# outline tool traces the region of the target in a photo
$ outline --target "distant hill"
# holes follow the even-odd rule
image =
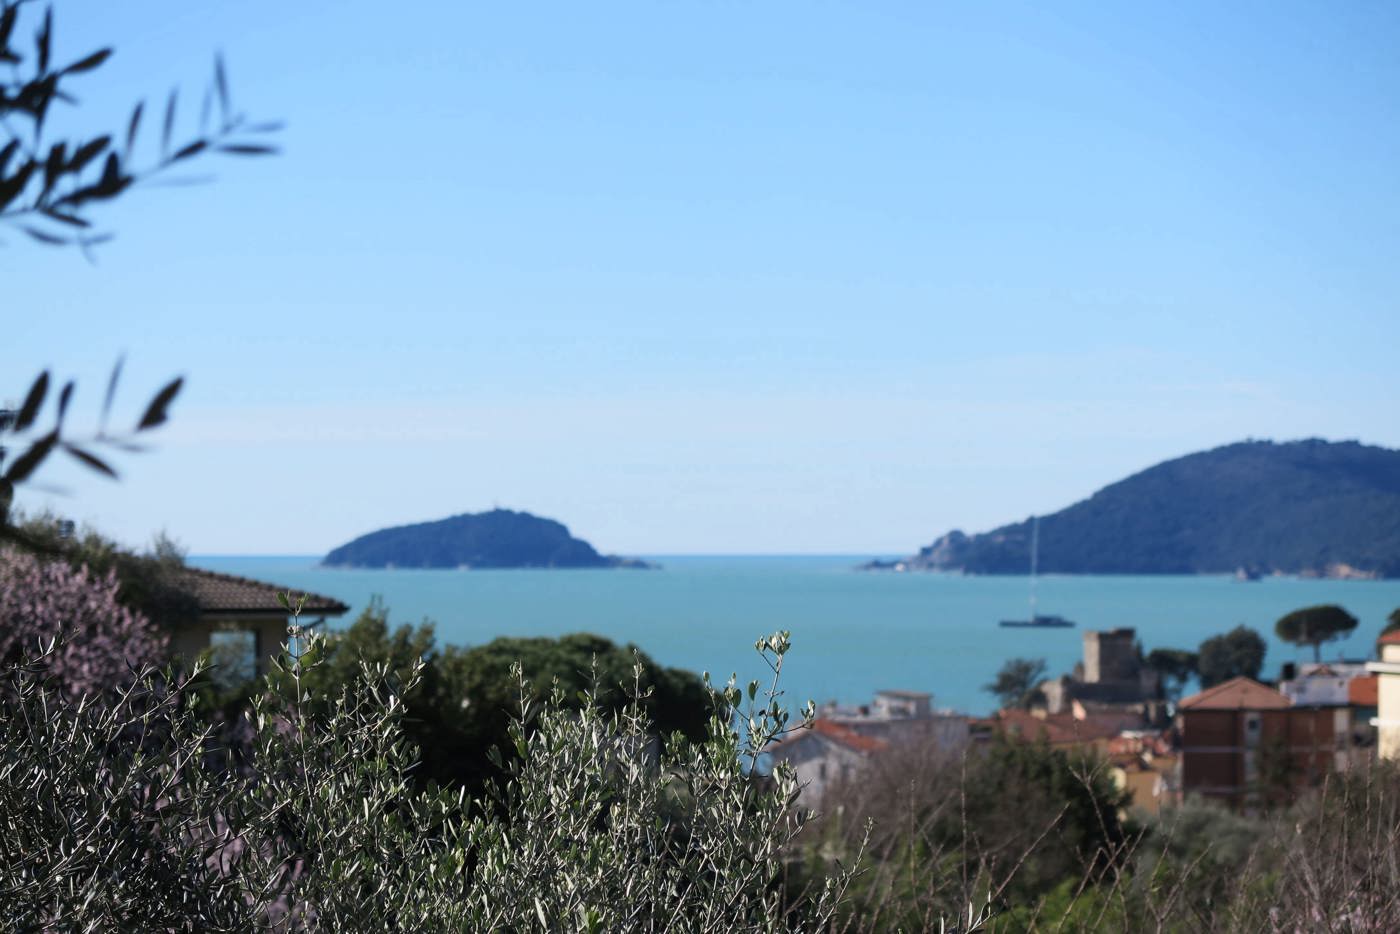
[[[1043,573],[1122,574],[1274,573],[1337,577],[1400,577],[1400,451],[1348,442],[1304,441],[1284,443],[1246,441],[1166,461],[1104,488],[1087,499],[1041,519],[1039,565]],[[990,574],[1028,573],[1032,519],[975,535],[951,531],[906,561],[911,568]]]
[[[477,514],[463,514],[440,520],[384,529],[364,535],[327,553],[323,565],[371,568],[565,568],[650,567],[643,561],[600,555],[589,543],[571,536],[567,527],[556,521],[517,511],[499,509]]]

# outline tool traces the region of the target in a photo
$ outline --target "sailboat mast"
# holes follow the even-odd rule
[[[1038,569],[1038,548],[1040,521],[1037,515],[1033,520],[1031,544],[1030,585],[1030,622],[1035,622],[1037,618],[1037,603],[1036,588]]]

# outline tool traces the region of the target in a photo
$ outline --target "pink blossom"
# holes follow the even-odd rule
[[[120,584],[114,571],[101,576],[58,560],[44,560],[12,548],[0,550],[0,662],[11,665],[39,655],[42,646],[57,638],[59,643],[46,667],[64,692],[74,696],[104,692],[131,680],[131,668],[160,662],[167,656],[167,637],[145,617],[120,603],[117,596]]]

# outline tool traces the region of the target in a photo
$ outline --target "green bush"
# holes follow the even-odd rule
[[[437,645],[432,624],[390,626],[388,609],[376,598],[347,629],[330,632],[319,642],[320,664],[303,675],[313,703],[322,703],[359,680],[362,662],[385,665],[402,679],[422,661],[417,685],[404,696],[406,711],[403,728],[409,741],[421,751],[414,778],[422,785],[464,786],[477,795],[505,776],[489,759],[491,749],[511,751],[510,727],[521,710],[519,683],[512,670],[519,665],[531,690],[526,706],[529,711],[556,692],[564,708],[579,709],[582,694],[591,691],[603,713],[618,713],[635,701],[646,715],[648,732],[665,737],[677,730],[694,742],[706,739],[712,699],[701,678],[691,672],[660,666],[633,645],[621,646],[594,634],[572,634],[556,638],[499,638],[471,649]],[[636,665],[642,667],[638,692],[629,692]]]
[[[752,684],[744,717],[733,717],[744,699],[732,683],[711,693],[709,728],[699,743],[675,733],[658,745],[651,737],[641,662],[633,668],[629,700],[610,712],[594,687],[571,709],[556,688],[526,729],[534,691],[516,667],[517,716],[507,730],[515,758],[499,762],[509,779],[492,808],[460,791],[420,790],[410,778],[416,752],[404,736],[405,698],[420,685],[424,662],[398,673],[386,661],[364,662],[359,677],[330,698],[315,698],[309,688],[323,662],[324,639],[293,625],[298,655],[284,654],[282,677],[254,702],[245,754],[219,745],[194,708],[191,675],[146,671],[109,705],[69,701],[48,682],[44,657],[6,672],[8,697],[0,728],[0,902],[17,930],[357,931],[600,930],[765,931],[826,926],[848,875],[837,873],[795,914],[783,903],[782,855],[801,825],[796,779],[786,766],[764,776],[756,769],[764,748],[790,728],[775,685],[763,699]],[[789,645],[784,633],[758,644],[776,671]]]

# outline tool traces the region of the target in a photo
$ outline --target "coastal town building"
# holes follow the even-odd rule
[[[948,711],[939,711],[932,708],[932,694],[903,690],[882,690],[875,693],[871,704],[852,708],[829,703],[819,708],[817,717],[840,725],[861,735],[888,741],[902,746],[917,742],[931,744],[945,752],[959,752],[968,744],[969,734],[967,716]]]
[[[1378,731],[1375,722],[1378,716],[1378,701],[1379,677],[1371,674],[1351,679],[1348,685],[1348,705],[1350,716],[1353,747],[1351,757],[1353,765],[1374,761],[1378,754]]]
[[[1367,662],[1367,671],[1377,677],[1377,712],[1371,723],[1376,727],[1378,756],[1390,760],[1400,759],[1400,631],[1383,634],[1378,640],[1377,644],[1380,660]]]
[[[1044,742],[1053,748],[1067,751],[1075,749],[1090,749],[1102,755],[1108,754],[1110,742],[1125,731],[1140,730],[1143,726],[1142,718],[1134,712],[1090,712],[1081,707],[1074,710],[1052,714],[1040,710],[1030,711],[1008,708],[997,711],[992,717],[972,722],[972,726],[977,736],[984,739],[999,733],[1011,738],[1034,742]]]
[[[887,721],[929,718],[932,714],[932,695],[926,692],[899,690],[882,690],[876,692],[869,711],[873,717]]]
[[[1348,691],[1351,680],[1367,675],[1365,660],[1295,664],[1289,663],[1283,666],[1277,688],[1296,706],[1346,706],[1350,703]]]
[[[1113,713],[1131,712],[1137,714],[1141,725],[1162,725],[1166,719],[1166,709],[1158,674],[1144,665],[1134,628],[1123,627],[1104,631],[1086,631],[1083,635],[1083,659],[1071,674],[1043,682],[1038,686],[1044,699],[1044,711],[1050,715],[1071,713],[1077,704],[1084,711]]]
[[[193,597],[198,609],[195,617],[176,626],[172,633],[171,646],[176,656],[191,660],[208,649],[225,680],[232,682],[251,679],[268,672],[271,660],[276,657],[286,639],[290,614],[278,599],[278,593],[300,593],[292,589],[247,578],[185,566],[172,572],[174,585]],[[349,610],[347,605],[331,597],[307,593],[302,608],[302,625],[317,625],[329,617],[339,617]]]
[[[1374,720],[1378,712],[1379,676],[1372,674],[1351,679],[1348,685],[1348,704],[1353,710],[1354,719],[1364,716],[1374,735]]]
[[[1123,627],[1083,633],[1083,657],[1070,674],[1038,683],[1040,699],[1027,710],[1007,708],[971,724],[974,740],[982,742],[998,736],[1031,742],[1043,742],[1056,750],[1086,752],[1103,761],[1116,785],[1131,795],[1132,807],[1153,814],[1164,804],[1179,798],[1176,757],[1159,675],[1144,664],[1134,628]]]
[[[887,749],[889,745],[887,741],[863,735],[833,721],[817,718],[807,729],[799,729],[770,747],[769,756],[773,761],[783,761],[792,765],[802,786],[802,802],[804,806],[816,806],[829,788],[836,783],[855,781],[872,756]]]
[[[1338,757],[1337,768],[1342,769],[1361,764],[1374,758],[1376,742],[1376,728],[1372,721],[1377,716],[1376,676],[1368,674],[1366,661],[1355,660],[1319,663],[1285,664],[1277,687],[1289,699],[1295,708],[1307,707],[1332,708],[1337,711],[1335,718]]]
[[[1123,732],[1108,742],[1107,755],[1111,778],[1117,788],[1128,793],[1132,810],[1151,815],[1158,814],[1164,806],[1175,804],[1179,799],[1179,781],[1180,759],[1171,730],[1141,730]]]
[[[1181,793],[1219,801],[1237,809],[1253,811],[1267,803],[1291,800],[1301,790],[1319,785],[1326,774],[1349,763],[1350,708],[1343,706],[1323,707],[1296,707],[1282,692],[1247,677],[1238,677],[1183,699],[1178,706],[1181,741]]]
[[[1178,799],[1178,761],[1172,729],[1144,728],[1141,715],[1131,710],[1112,712],[1091,712],[1077,703],[1069,713],[1048,714],[1042,710],[1028,711],[1010,708],[997,711],[992,717],[971,721],[974,741],[985,742],[997,736],[1028,742],[1043,742],[1054,750],[1089,754],[1103,763],[1116,787],[1131,794],[1131,808],[1150,814],[1156,814],[1162,806]]]
[[[877,690],[871,704],[852,707],[828,703],[819,708],[811,729],[797,730],[770,748],[770,759],[792,763],[804,788],[804,803],[815,804],[833,782],[857,780],[872,758],[888,750],[915,749],[932,756],[956,756],[969,745],[969,717],[951,712],[934,710],[929,693],[900,690]]]

